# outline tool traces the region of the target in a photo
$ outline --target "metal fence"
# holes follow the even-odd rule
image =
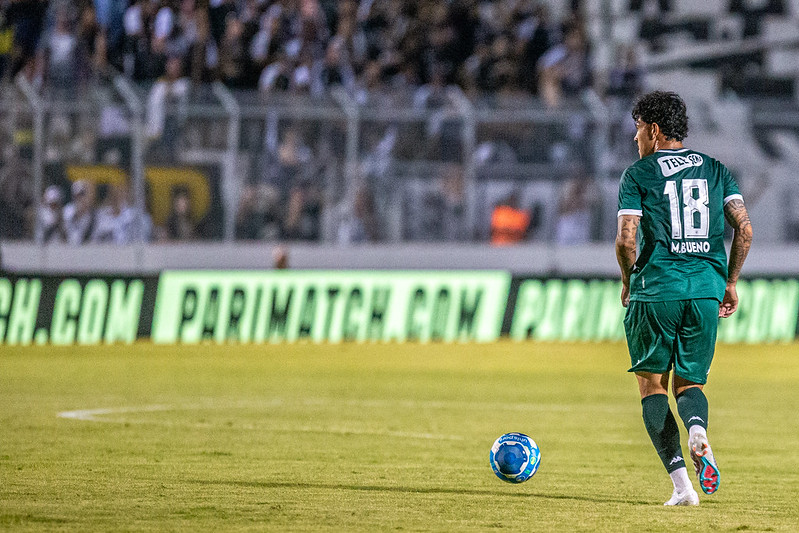
[[[627,100],[602,101],[590,92],[558,109],[547,109],[535,98],[495,94],[489,97],[470,97],[454,87],[424,87],[412,93],[350,93],[336,91],[324,98],[236,91],[219,84],[199,86],[136,86],[122,76],[73,90],[39,91],[23,80],[4,88],[0,100],[0,131],[5,205],[20,213],[6,215],[6,224],[18,230],[5,239],[32,238],[48,186],[56,186],[68,203],[78,181],[96,186],[96,205],[119,200],[132,206],[141,227],[134,240],[172,241],[181,239],[295,241],[335,243],[426,241],[488,242],[492,209],[500,202],[514,202],[532,215],[527,240],[563,244],[610,240],[615,232],[615,189],[621,170],[637,158]],[[770,127],[768,116],[784,122],[784,115],[769,115],[767,109],[749,120],[749,129]],[[790,222],[773,233],[777,241],[794,239]],[[790,133],[794,123],[787,121],[782,128]]]

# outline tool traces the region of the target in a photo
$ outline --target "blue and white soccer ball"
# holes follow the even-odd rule
[[[539,468],[541,457],[540,450],[535,441],[525,434],[513,432],[500,436],[494,443],[490,452],[490,463],[494,472],[501,480],[511,483],[521,483],[532,477]]]

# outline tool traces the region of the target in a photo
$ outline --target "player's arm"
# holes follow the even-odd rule
[[[627,307],[630,295],[630,279],[636,259],[636,236],[641,217],[636,215],[623,214],[618,216],[618,225],[615,245],[617,260],[621,270],[622,284],[622,291],[621,298],[623,306]]]
[[[742,200],[738,199],[732,199],[724,207],[725,217],[734,230],[733,239],[728,264],[728,272],[726,289],[719,313],[719,317],[727,317],[736,311],[738,304],[736,285],[744,262],[750,248],[753,236],[752,226],[748,213]]]

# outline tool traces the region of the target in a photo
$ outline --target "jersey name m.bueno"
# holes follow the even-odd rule
[[[728,169],[718,161],[702,153],[684,148],[675,150],[661,150],[636,162],[624,171],[619,186],[618,215],[636,215],[641,217],[640,228],[641,239],[639,256],[634,266],[630,284],[631,301],[667,301],[694,298],[713,298],[722,301],[726,284],[727,260],[724,244],[724,205],[734,199],[742,199],[738,186]]]

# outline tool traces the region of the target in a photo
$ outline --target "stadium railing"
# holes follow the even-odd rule
[[[301,241],[330,245],[366,242],[488,242],[491,209],[511,194],[534,213],[529,242],[564,245],[558,226],[569,209],[567,201],[575,183],[588,183],[587,198],[579,208],[587,210],[588,229],[577,243],[610,242],[615,232],[615,187],[621,171],[636,158],[626,99],[599,100],[590,93],[567,102],[561,109],[547,109],[534,97],[505,96],[471,97],[454,88],[423,88],[414,93],[353,94],[335,90],[325,98],[231,90],[221,84],[193,87],[186,98],[163,102],[163,123],[154,128],[152,87],[136,86],[122,76],[85,87],[77,94],[38,90],[21,80],[0,99],[3,133],[10,137],[4,167],[13,159],[26,165],[31,178],[30,199],[37,206],[47,185],[58,184],[68,197],[70,183],[84,178],[105,186],[118,182],[130,185],[132,202],[152,217],[155,226],[163,226],[170,211],[171,193],[179,186],[191,191],[192,214],[206,239],[231,242],[244,237],[266,242]],[[751,193],[750,212],[768,242],[795,241],[799,192],[789,178],[799,131],[785,113],[799,115],[795,107],[774,114],[772,105],[702,100],[692,115],[692,146],[717,154],[736,174],[743,188]],[[312,230],[285,232],[285,210],[296,188],[316,187],[321,197],[302,207]],[[269,216],[268,208],[278,211],[277,229],[264,226],[247,236],[240,226],[245,195],[254,194],[258,208],[253,217]],[[380,225],[376,235],[352,235],[363,195],[371,195],[372,222]],[[714,132],[728,117],[745,120],[736,139]],[[784,204],[786,218],[776,221],[771,214],[774,201]],[[741,141],[752,149],[746,155],[737,148]],[[442,217],[452,211],[457,215],[449,225]],[[719,139],[733,149],[719,149]]]

